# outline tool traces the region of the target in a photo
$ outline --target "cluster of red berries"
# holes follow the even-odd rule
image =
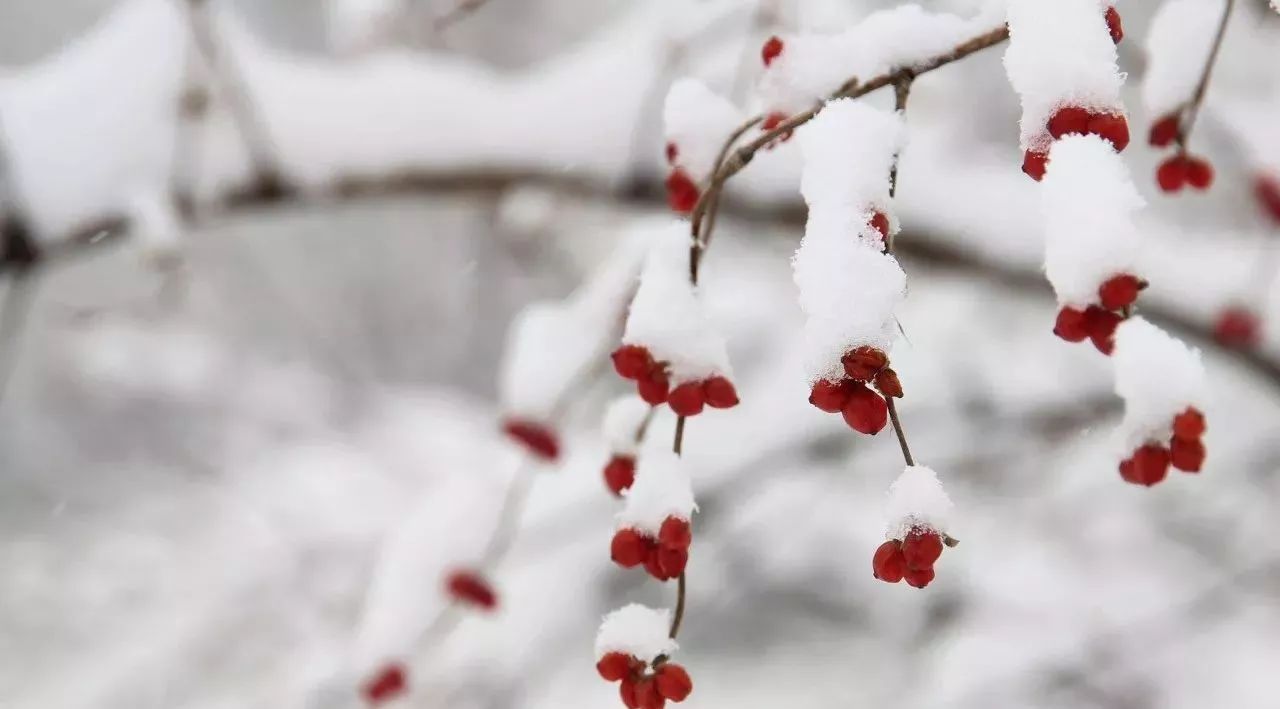
[[[1214,325],[1214,336],[1216,341],[1226,347],[1241,349],[1248,349],[1258,345],[1261,338],[1261,322],[1259,317],[1252,309],[1240,304],[1234,304],[1225,308],[1218,316]]]
[[[862,346],[848,352],[841,359],[847,377],[838,382],[819,380],[812,386],[809,402],[820,410],[829,413],[840,413],[851,428],[861,433],[873,435],[883,429],[887,422],[888,412],[884,397],[903,397],[902,387],[895,371],[888,366],[888,358],[884,353],[874,347]],[[873,383],[879,393],[868,387],[867,383]]]
[[[559,455],[559,445],[558,438],[554,431],[542,424],[532,421],[514,418],[509,418],[503,422],[502,429],[506,435],[519,443],[534,456],[547,461],[555,461]]]
[[[370,705],[377,705],[391,700],[404,693],[407,688],[406,670],[400,663],[391,663],[386,665],[361,687],[361,694]]]
[[[1173,419],[1173,431],[1168,448],[1159,443],[1147,443],[1136,450],[1131,457],[1122,461],[1119,465],[1120,476],[1127,482],[1147,486],[1151,486],[1165,479],[1170,465],[1189,474],[1201,471],[1206,452],[1202,439],[1206,426],[1203,414],[1195,407],[1189,407]]]
[[[676,164],[679,153],[677,145],[672,142],[667,142],[665,148],[666,159],[672,170],[665,181],[668,204],[673,211],[680,214],[688,214],[694,209],[700,196],[700,191],[697,185],[684,169]]]
[[[635,479],[635,468],[636,462],[634,456],[624,455],[613,455],[605,465],[603,471],[604,480],[606,485],[614,495],[620,497],[622,492],[630,488]]]
[[[612,560],[624,568],[632,568],[643,565],[646,571],[657,580],[664,581],[679,577],[684,571],[688,561],[692,535],[688,520],[670,516],[663,521],[656,539],[630,527],[616,531],[612,539],[610,551]]]
[[[916,588],[925,588],[935,577],[934,564],[941,556],[944,544],[941,535],[934,530],[922,527],[915,527],[908,532],[903,540],[888,540],[878,547],[873,556],[873,574],[875,578],[890,583],[897,583],[905,579],[908,584]]]
[[[1134,303],[1140,291],[1147,287],[1148,283],[1130,274],[1120,274],[1105,281],[1098,289],[1100,305],[1090,305],[1083,311],[1067,306],[1060,308],[1053,331],[1057,336],[1069,342],[1081,342],[1088,338],[1100,352],[1109,356],[1114,348],[1114,335],[1117,327],[1127,316],[1124,311]]]
[[[476,572],[468,570],[456,570],[447,575],[445,585],[448,594],[454,601],[473,606],[486,611],[490,611],[497,607],[497,596],[491,585]]]
[[[646,672],[646,663],[631,655],[619,652],[611,652],[604,655],[597,663],[597,671],[604,680],[611,682],[620,682],[620,696],[628,709],[663,709],[667,700],[680,703],[692,692],[692,682],[686,670],[680,664],[657,661],[652,672]]]
[[[1187,154],[1181,142],[1180,111],[1165,116],[1154,123],[1149,134],[1149,144],[1155,147],[1166,147],[1178,141],[1178,148],[1175,154],[1164,161],[1158,166],[1156,174],[1157,184],[1163,192],[1176,192],[1188,185],[1199,190],[1204,190],[1211,186],[1215,174],[1210,163],[1205,159]]]
[[[1070,134],[1096,135],[1110,142],[1117,152],[1123,151],[1130,142],[1130,134],[1126,116],[1118,113],[1099,113],[1077,106],[1064,106],[1056,111],[1047,122],[1046,129],[1054,141]],[[1027,150],[1024,154],[1023,172],[1037,181],[1042,180],[1048,165],[1048,151]]]
[[[666,402],[677,415],[684,417],[698,415],[706,406],[723,409],[735,406],[740,402],[735,387],[725,376],[713,376],[703,380],[687,381],[671,388],[667,362],[656,361],[646,347],[638,345],[623,345],[613,352],[611,356],[616,371],[622,377],[636,382],[639,396],[646,402],[655,406]]]

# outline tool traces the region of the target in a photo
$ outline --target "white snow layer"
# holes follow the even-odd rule
[[[1133,214],[1145,204],[1134,185],[1124,162],[1107,141],[1097,136],[1067,135],[1053,144],[1048,167],[1041,189],[1043,220],[1046,226],[1044,268],[1061,304],[1081,309],[1098,301],[1098,287],[1110,277],[1122,273],[1134,273],[1134,265],[1140,246],[1140,233],[1133,222]]]
[[[1162,4],[1153,17],[1146,40],[1148,62],[1142,85],[1142,100],[1153,121],[1172,113],[1191,98],[1207,60],[1224,7],[1222,0],[1168,0]]]
[[[655,609],[633,603],[611,612],[605,616],[598,631],[595,643],[595,651],[597,660],[612,652],[618,652],[635,657],[647,663],[662,655],[671,656],[678,648],[676,641],[668,637],[671,613],[668,609]]]
[[[637,434],[653,408],[633,394],[629,394],[614,399],[605,410],[602,426],[603,435],[611,453],[618,455],[634,456],[638,447]]]
[[[676,165],[684,168],[692,179],[700,181],[710,174],[725,140],[747,117],[725,98],[713,92],[701,81],[691,78],[681,78],[672,83],[664,104],[663,119],[666,140],[677,147]]]
[[[647,450],[638,462],[635,483],[623,493],[624,501],[622,509],[616,516],[616,528],[621,529],[634,529],[656,538],[663,522],[668,517],[689,520],[697,508],[695,502],[691,484],[684,460],[668,449]]]
[[[622,343],[645,346],[656,361],[669,361],[672,386],[682,382],[702,380],[714,375],[732,378],[724,339],[711,323],[698,289],[689,282],[690,236],[688,221],[669,221],[653,236],[638,288],[630,307]]]
[[[950,528],[953,505],[933,470],[926,466],[907,466],[903,472],[892,484],[888,492],[888,500],[886,508],[886,538],[902,540],[913,527],[926,527],[945,535]]]
[[[1117,68],[1117,50],[1111,38],[1098,0],[1009,0],[1007,11],[1010,40],[1004,58],[1004,65],[1011,85],[1020,97],[1023,111],[1020,126],[1020,143],[1023,149],[1045,150],[1052,140],[1046,128],[1048,120],[1058,108],[1069,105],[1103,113],[1123,113],[1120,92],[1123,77]]]
[[[873,206],[888,214],[889,174],[895,155],[903,145],[904,133],[901,116],[852,99],[838,99],[829,102],[814,119],[798,129],[797,135],[804,163],[801,180],[801,192],[809,207],[847,205],[861,210]]]
[[[1204,411],[1203,401],[1205,392],[1204,372],[1199,352],[1140,317],[1133,317],[1120,324],[1116,332],[1113,359],[1116,374],[1115,391],[1125,401],[1125,413],[1119,432],[1127,452],[1148,441],[1168,442],[1174,417],[1192,405]]]

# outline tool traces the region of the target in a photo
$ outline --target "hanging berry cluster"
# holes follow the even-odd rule
[[[692,693],[692,681],[687,671],[680,665],[669,660],[678,646],[668,633],[670,615],[667,611],[653,609],[637,604],[632,604],[611,613],[603,620],[596,639],[596,670],[605,681],[619,683],[619,695],[627,709],[663,709],[667,701],[682,702]]]
[[[1167,446],[1159,442],[1147,442],[1119,463],[1119,471],[1123,480],[1135,484],[1151,486],[1165,479],[1170,466],[1184,472],[1195,473],[1200,471],[1206,455],[1206,449],[1202,441],[1205,425],[1203,414],[1195,407],[1189,407],[1173,419],[1172,432]]]
[[[923,466],[908,466],[890,488],[887,509],[887,540],[876,549],[872,559],[872,570],[875,578],[892,584],[905,580],[911,587],[924,588],[935,579],[934,566],[941,556],[945,546],[957,544],[946,532],[953,506],[933,470]]]
[[[616,372],[625,379],[635,381],[638,395],[646,402],[654,406],[666,403],[679,416],[693,416],[701,413],[706,406],[714,408],[731,408],[739,403],[735,387],[725,376],[713,375],[701,380],[685,381],[671,388],[671,362],[666,360],[656,360],[647,347],[640,345],[628,345],[624,344],[611,354]]]
[[[690,483],[680,458],[673,453],[661,450],[648,451],[640,461],[634,481],[624,496],[622,509],[618,514],[615,532],[610,544],[610,556],[615,563],[625,568],[643,567],[655,580],[666,581],[679,577],[687,565],[692,538],[690,519],[696,508]]]
[[[903,392],[897,374],[888,364],[888,357],[881,351],[873,347],[862,346],[854,349],[844,355],[841,359],[846,377],[838,381],[820,379],[812,385],[809,400],[812,405],[825,412],[842,414],[845,421],[853,430],[872,436],[884,428],[889,418],[885,397],[902,398]]]
[[[1099,352],[1109,355],[1113,351],[1115,330],[1137,298],[1139,292],[1147,286],[1146,282],[1130,274],[1121,274],[1112,277],[1099,286],[1097,304],[1090,304],[1083,310],[1064,305],[1059,311],[1053,331],[1055,335],[1069,342],[1082,342],[1088,338]]]
[[[721,140],[746,118],[737,108],[695,79],[683,78],[673,83],[667,95],[664,107],[664,124],[666,139],[665,156],[670,169],[665,184],[669,208],[678,214],[687,214],[693,210],[700,196],[697,181],[709,174],[714,167]]]

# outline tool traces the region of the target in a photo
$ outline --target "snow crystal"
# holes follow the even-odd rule
[[[623,343],[646,346],[655,360],[669,362],[672,385],[691,380],[702,380],[714,375],[732,378],[724,339],[712,325],[703,305],[698,288],[689,282],[690,235],[688,222],[673,221],[654,237],[641,276],[640,285],[632,302],[626,324]]]
[[[900,540],[914,527],[928,527],[944,535],[948,533],[953,505],[933,470],[926,466],[907,466],[904,471],[890,487],[886,512],[886,538]]]
[[[1122,112],[1120,93],[1123,76],[1118,72],[1116,47],[1111,38],[1098,0],[1009,0],[1007,18],[1010,34],[1009,46],[1004,56],[1004,64],[1010,83],[1021,99],[1022,110],[1020,143],[1023,149],[1046,150],[1051,140],[1046,128],[1048,120],[1057,109],[1065,105],[1077,106],[1096,112]]]
[[[1112,357],[1116,372],[1115,391],[1125,401],[1125,412],[1120,431],[1126,453],[1148,441],[1166,441],[1171,434],[1171,424],[1174,417],[1191,405],[1204,410],[1204,373],[1199,353],[1141,317],[1133,317],[1120,324],[1115,334],[1115,347]]]
[[[1044,267],[1060,303],[1081,309],[1098,301],[1098,288],[1109,277],[1122,273],[1134,273],[1134,264],[1140,245],[1139,232],[1133,222],[1133,213],[1144,205],[1122,160],[1105,140],[1096,136],[1069,135],[1055,142],[1050,153],[1050,161],[1041,189],[1043,220],[1046,225]]]
[[[683,77],[672,84],[666,97],[663,116],[666,139],[678,147],[675,164],[685,169],[693,179],[700,180],[709,175],[727,137],[746,120],[746,116],[728,100],[712,91],[702,81]]]
[[[895,155],[902,145],[904,133],[901,118],[898,114],[878,109],[852,99],[840,99],[829,102],[815,118],[796,131],[804,163],[801,181],[801,191],[808,206],[849,205],[861,208],[875,206],[884,211],[889,199],[889,175]]]
[[[637,445],[637,434],[652,410],[650,405],[632,394],[616,398],[607,408],[604,414],[602,428],[605,439],[611,453],[635,456]]]
[[[616,516],[617,529],[634,529],[656,538],[664,521],[668,516],[688,520],[696,509],[691,483],[683,460],[671,451],[663,449],[646,452],[639,460],[634,484],[624,492],[624,502],[622,510]]]
[[[1149,60],[1142,84],[1142,100],[1153,121],[1173,113],[1192,96],[1210,52],[1217,27],[1224,9],[1222,1],[1214,0],[1167,0],[1159,8],[1152,20],[1146,43]]]
[[[671,656],[678,648],[676,641],[668,637],[671,615],[668,609],[654,609],[638,604],[630,604],[606,614],[598,631],[595,644],[596,660],[613,651],[633,656],[647,663],[653,661],[660,655]]]

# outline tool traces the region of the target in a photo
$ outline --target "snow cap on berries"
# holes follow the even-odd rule
[[[911,529],[919,527],[931,529],[945,536],[950,526],[953,504],[943,488],[935,472],[930,467],[918,466],[907,466],[904,471],[890,487],[886,512],[886,538],[902,540]]]
[[[1043,220],[1046,225],[1045,244],[1045,270],[1061,304],[1081,309],[1098,302],[1100,285],[1113,276],[1123,273],[1133,273],[1140,244],[1139,233],[1133,221],[1133,213],[1145,206],[1124,163],[1105,140],[1097,136],[1067,135],[1055,142],[1052,149],[1049,169],[1043,180],[1041,193]]]
[[[1079,107],[1095,113],[1123,113],[1120,92],[1123,79],[1117,67],[1117,53],[1098,0],[1009,0],[1007,10],[1010,39],[1004,58],[1005,69],[1011,85],[1020,96],[1022,108],[1020,142],[1022,149],[1046,152],[1052,139],[1046,128],[1049,118],[1060,108],[1067,105]]]
[[[622,343],[646,347],[655,361],[669,363],[672,384],[703,380],[716,375],[732,378],[725,341],[713,325],[705,310],[698,288],[689,282],[690,239],[688,221],[671,221],[655,235],[642,271],[639,287],[631,304]]]
[[[1115,337],[1115,347],[1112,357],[1116,372],[1115,391],[1125,401],[1125,412],[1120,431],[1121,442],[1126,453],[1148,441],[1168,441],[1173,419],[1189,407],[1205,410],[1203,403],[1205,390],[1204,373],[1199,351],[1191,348],[1141,317],[1133,317],[1118,326]]]
[[[1205,0],[1168,0],[1161,4],[1153,17],[1146,40],[1148,61],[1141,88],[1142,101],[1153,121],[1176,112],[1179,107],[1190,100],[1202,73],[1214,40],[1216,28],[1224,10],[1224,3]]]
[[[684,460],[669,450],[646,450],[638,463],[635,482],[624,494],[623,507],[616,517],[617,529],[635,529],[651,537],[657,537],[666,518],[673,517],[687,521],[697,509],[691,484]]]
[[[630,604],[606,614],[599,628],[595,643],[596,660],[603,658],[606,654],[616,652],[635,657],[649,664],[660,655],[671,656],[678,648],[677,642],[668,636],[671,614],[668,609],[654,609],[638,604]]]
[[[610,403],[605,412],[602,425],[603,433],[610,452],[614,454],[634,456],[637,448],[637,433],[652,409],[650,405],[632,394],[616,398]]]
[[[851,99],[837,99],[826,104],[816,117],[798,129],[797,136],[804,162],[801,180],[801,192],[810,208],[845,205],[862,209],[887,206],[889,199],[889,176],[895,155],[902,146],[904,133],[901,117],[893,112],[881,110]]]
[[[735,128],[746,120],[745,115],[727,99],[715,93],[699,80],[691,78],[681,78],[672,83],[665,100],[663,116],[665,139],[676,147],[674,164],[685,169],[694,180],[701,180],[711,172],[725,139]]]

